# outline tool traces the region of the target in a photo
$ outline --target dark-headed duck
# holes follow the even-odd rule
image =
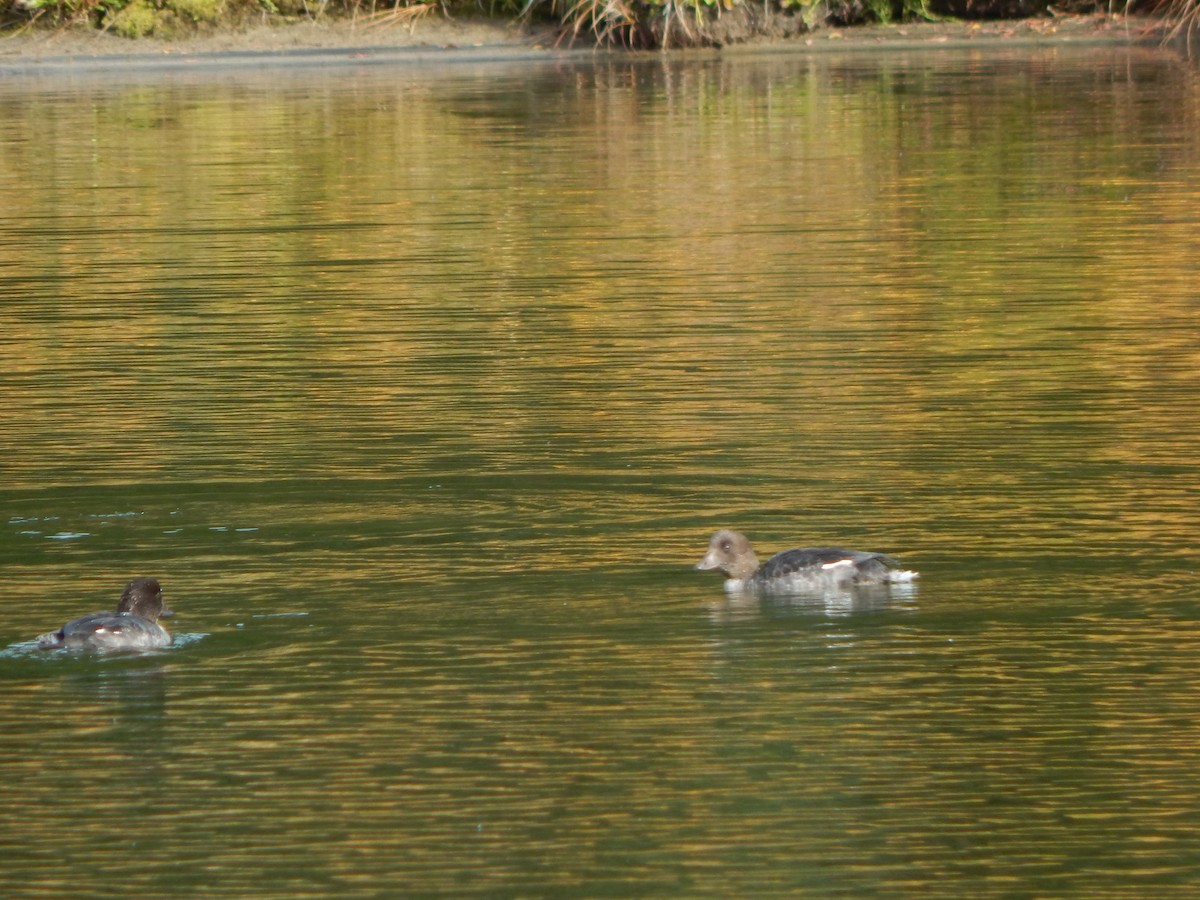
[[[116,612],[98,612],[71,620],[58,630],[41,635],[37,639],[41,649],[83,649],[109,651],[154,649],[168,646],[173,638],[158,622],[159,617],[168,617],[174,614],[164,603],[159,582],[152,578],[139,578],[129,583],[124,590]]]
[[[726,591],[785,592],[824,590],[844,590],[855,585],[911,582],[918,577],[918,573],[901,569],[896,561],[882,554],[833,548],[790,549],[774,555],[761,566],[748,539],[741,533],[730,530],[720,530],[712,536],[707,553],[695,568],[702,571],[716,570],[726,576],[725,587]]]

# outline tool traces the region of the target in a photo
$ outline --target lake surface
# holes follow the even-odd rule
[[[1200,90],[1186,64],[1155,50],[1064,48],[467,64],[14,75],[0,79],[0,463],[6,615],[0,618],[0,892],[5,896],[352,898],[377,896],[1183,898],[1200,891],[1200,649],[1196,465],[1200,431]],[[890,553],[923,575],[915,589],[769,599],[726,598],[718,577],[690,570],[718,526],[743,529],[764,555],[789,547],[835,544]],[[37,652],[28,641],[76,615],[111,606],[136,575],[162,579],[177,644],[159,655],[101,659]]]

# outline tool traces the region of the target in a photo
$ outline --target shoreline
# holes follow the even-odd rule
[[[1161,20],[1135,17],[1093,15],[1004,21],[916,23],[823,29],[793,38],[752,40],[722,48],[695,50],[631,51],[557,42],[553,30],[527,28],[506,20],[464,20],[430,16],[408,24],[383,25],[345,20],[304,21],[293,24],[269,24],[175,40],[121,38],[91,29],[32,31],[0,37],[0,70],[31,73],[93,69],[219,68],[469,61],[513,61],[612,54],[617,56],[732,54],[768,52],[844,52],[854,50],[935,50],[941,48],[1074,45],[1160,46],[1167,27]]]

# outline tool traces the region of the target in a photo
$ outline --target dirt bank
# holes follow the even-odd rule
[[[256,25],[236,30],[227,30],[175,40],[163,40],[150,37],[132,40],[88,28],[68,28],[52,31],[32,31],[0,37],[0,59],[21,57],[40,58],[55,56],[121,56],[150,54],[184,56],[200,54],[257,52],[274,53],[302,50],[330,50],[339,48],[414,47],[445,48],[491,46],[534,46],[539,34],[499,20],[462,20],[433,15],[405,24],[389,24],[381,22],[324,19]]]
[[[368,21],[326,20],[264,25],[171,41],[148,38],[130,40],[84,28],[28,32],[0,37],[0,65],[105,62],[204,64],[226,58],[261,57],[260,63],[311,58],[373,58],[385,54],[413,57],[434,52],[474,55],[514,56],[566,51],[566,42],[556,42],[552,31],[527,29],[504,21],[450,19],[434,14],[406,24],[382,24]],[[771,46],[818,51],[878,47],[927,47],[1013,43],[1144,43],[1156,41],[1163,28],[1160,21],[1116,16],[1075,16],[985,23],[928,23],[821,30]],[[728,49],[762,48],[767,42],[760,40]],[[576,43],[575,52],[585,49]]]

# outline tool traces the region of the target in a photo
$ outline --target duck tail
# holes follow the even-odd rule
[[[37,641],[39,649],[55,649],[64,646],[64,635],[61,630],[56,632],[48,632],[38,636]]]

